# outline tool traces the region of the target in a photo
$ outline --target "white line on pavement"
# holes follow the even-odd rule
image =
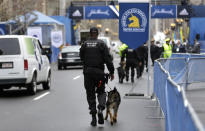
[[[72,79],[75,80],[81,77],[80,76],[80,75],[77,76]]]
[[[40,99],[49,94],[51,93],[49,92],[47,92],[33,99],[35,101]]]

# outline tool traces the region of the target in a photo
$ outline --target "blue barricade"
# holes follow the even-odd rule
[[[192,82],[195,81],[200,80],[205,80],[205,76],[203,77],[196,77],[194,80],[192,77],[186,78],[187,69],[190,76],[194,76],[194,73],[199,73],[195,70],[197,70],[200,72],[204,68],[202,68],[205,63],[205,59],[199,58],[200,57],[205,57],[202,55],[197,55],[184,54],[181,56],[177,54],[177,55],[172,56],[176,58],[182,57],[179,59],[166,59],[168,60],[161,59],[155,62],[154,67],[154,91],[160,103],[161,108],[165,115],[166,131],[193,131],[204,130],[203,126],[202,126],[201,122],[195,122],[199,120],[199,119],[192,116],[197,116],[195,112],[191,112],[189,108],[192,108],[187,99],[185,95],[183,87],[179,86],[177,83],[183,82],[182,83],[186,82],[186,79]],[[196,64],[199,65],[194,68],[191,67]],[[191,58],[188,61],[184,58]],[[190,68],[194,69],[190,71],[189,70]],[[197,58],[194,57],[199,57]]]
[[[166,96],[165,91],[166,86],[165,88],[166,83],[167,75],[165,72],[160,69],[160,67],[159,63],[156,62],[154,66],[154,92],[155,92],[157,97],[158,97],[160,104],[161,107],[163,112],[164,112],[165,118],[166,116],[166,103],[165,99],[166,101],[165,94]]]
[[[185,107],[184,100],[181,91],[179,91],[177,87],[174,85],[168,80],[167,81],[167,89],[166,93],[167,99],[166,97],[167,103],[167,119],[166,117],[167,123],[166,130],[169,131],[196,131],[197,129],[196,125],[195,124],[187,107]]]

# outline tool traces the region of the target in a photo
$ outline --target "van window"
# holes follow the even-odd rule
[[[0,54],[3,55],[16,55],[20,54],[20,50],[19,41],[17,38],[1,38],[0,41],[0,52],[1,52]]]
[[[37,50],[38,48],[39,53],[42,54],[42,51],[40,47],[40,42],[39,41],[34,39],[33,42],[36,47]]]
[[[35,50],[34,52],[34,46],[31,38],[24,38],[26,46],[26,48],[28,55],[34,55]]]

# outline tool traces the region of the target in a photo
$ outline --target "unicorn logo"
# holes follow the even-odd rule
[[[144,12],[141,10],[137,8],[134,8],[130,9],[124,12],[121,19],[121,24],[123,28],[123,31],[126,32],[145,32],[147,25],[147,18]]]
[[[139,19],[135,16],[132,14],[131,13],[131,18],[130,16],[129,21],[133,22],[127,25],[129,26],[127,27],[132,28],[140,28]]]

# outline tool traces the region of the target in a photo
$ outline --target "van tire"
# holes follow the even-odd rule
[[[1,96],[4,92],[4,89],[2,88],[0,88],[0,94]]]
[[[58,70],[62,70],[63,69],[62,65],[58,65]]]
[[[48,77],[46,82],[42,83],[44,91],[45,90],[49,90],[51,86],[51,73],[49,71]]]
[[[36,75],[34,74],[31,82],[28,86],[27,89],[30,95],[35,95],[37,91],[37,84]]]

